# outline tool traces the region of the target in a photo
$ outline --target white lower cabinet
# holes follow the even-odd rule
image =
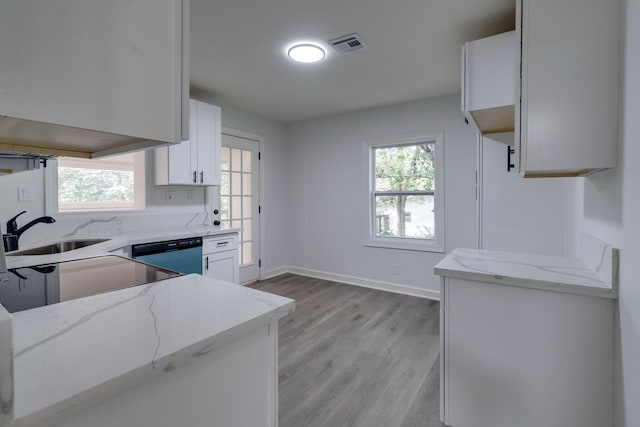
[[[441,420],[449,427],[566,427],[570,426],[591,427],[610,426],[612,422],[613,370],[613,325],[615,300],[590,296],[569,294],[444,277],[441,281]]]
[[[239,284],[239,264],[238,241],[238,233],[203,239],[203,275],[236,284]]]

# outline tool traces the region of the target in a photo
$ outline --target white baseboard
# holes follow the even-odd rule
[[[280,275],[289,272],[286,266],[282,266],[282,267],[277,268],[264,272],[264,273],[260,279],[261,280],[266,280]]]
[[[358,277],[332,273],[305,268],[290,266],[284,267],[272,270],[267,273],[276,272],[280,273],[271,275],[267,277],[273,277],[287,272],[304,276],[317,278],[347,284],[396,293],[440,301],[440,292],[432,290],[418,288],[410,286]]]

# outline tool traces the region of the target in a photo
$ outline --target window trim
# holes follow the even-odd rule
[[[66,216],[76,216],[80,217],[88,215],[99,214],[117,214],[136,213],[147,212],[146,205],[147,205],[146,194],[146,174],[147,176],[146,154],[144,150],[139,152],[134,152],[134,169],[141,171],[135,174],[134,189],[135,193],[140,195],[135,200],[133,208],[114,206],[114,209],[93,209],[66,211],[59,211],[58,200],[58,163],[57,159],[53,159],[49,160],[44,174],[45,186],[45,212],[47,215]]]
[[[444,131],[428,133],[390,140],[364,141],[363,146],[363,170],[365,194],[364,202],[366,217],[364,224],[364,246],[397,249],[442,253],[445,253],[445,197],[444,190],[445,186],[444,177]],[[374,232],[375,222],[375,210],[373,190],[374,185],[373,178],[373,149],[376,148],[415,144],[422,142],[435,143],[435,184],[434,188],[435,236],[434,240],[397,237],[386,237],[376,236]]]

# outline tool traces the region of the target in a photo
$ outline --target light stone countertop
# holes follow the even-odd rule
[[[149,284],[101,294],[11,314],[0,306],[0,426],[30,426],[69,408],[87,403],[132,384],[177,368],[192,359],[293,311],[293,300],[199,275],[188,275]],[[48,255],[7,256],[8,269],[102,256],[134,244],[193,237],[205,237],[236,233],[241,229],[210,226],[192,226],[121,233],[102,243],[64,253]],[[43,242],[20,250],[49,244]],[[11,354],[13,354],[13,375],[11,375]]]
[[[293,311],[294,301],[289,299],[214,279],[192,274],[149,284],[73,300],[12,314],[13,329],[15,394],[14,399],[14,420],[9,426],[29,426],[63,411],[113,392],[132,383],[156,376],[177,368],[191,360]]]
[[[434,273],[441,276],[513,286],[616,299],[617,295],[617,270],[618,254],[617,249],[602,244],[603,249],[600,265],[606,260],[615,266],[606,268],[591,266],[579,258],[516,253],[458,248],[454,250],[435,266]],[[604,279],[600,271],[607,270],[611,280]]]
[[[7,268],[18,268],[26,266],[39,265],[93,257],[103,255],[111,251],[117,250],[134,244],[154,242],[194,237],[207,237],[240,232],[241,228],[231,228],[216,226],[192,226],[188,227],[179,227],[163,229],[154,229],[124,233],[110,237],[107,241],[86,247],[63,253],[48,255],[35,255],[11,256],[8,252],[7,263]],[[46,245],[50,242],[43,242],[36,245],[21,247],[20,250],[25,250]],[[75,240],[79,238],[69,238],[68,240]]]

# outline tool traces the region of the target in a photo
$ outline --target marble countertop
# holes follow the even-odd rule
[[[293,311],[293,300],[198,275],[188,275],[149,284],[65,302],[12,314],[9,319],[13,322],[14,385],[14,420],[10,426],[27,426],[129,384],[159,375],[179,367],[183,364],[267,323],[278,319]],[[5,320],[0,312],[0,329]],[[127,242],[135,241],[138,237],[132,237]]]
[[[457,248],[435,266],[434,273],[437,275],[462,279],[560,292],[617,299],[617,249],[602,245],[602,252],[599,265],[593,266],[579,258],[515,253]],[[604,261],[609,261],[614,267],[603,268]],[[611,280],[601,274],[605,269]]]
[[[117,250],[135,244],[193,237],[205,237],[239,232],[241,228],[232,228],[217,226],[191,226],[128,232],[109,237],[107,241],[71,251],[58,254],[13,256],[9,254],[6,258],[8,268],[18,268],[26,266],[45,264],[99,256],[111,251]],[[20,250],[25,250],[45,245],[50,242],[43,242],[36,245],[21,247]]]

